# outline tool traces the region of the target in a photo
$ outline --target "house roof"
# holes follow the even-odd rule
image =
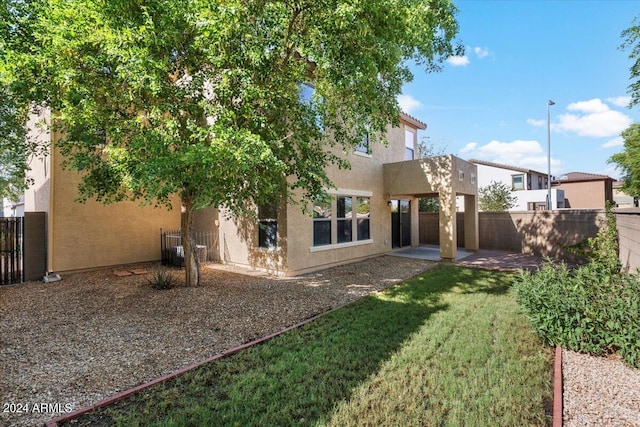
[[[400,119],[417,128],[423,130],[427,128],[427,124],[412,116],[408,114],[403,111],[401,111],[400,115]]]
[[[606,175],[597,174],[580,172],[569,172],[571,173],[564,174],[553,181],[561,183],[570,182],[595,181],[603,181],[608,180],[615,181],[614,179]]]
[[[476,164],[499,168],[502,169],[512,170],[525,173],[535,173],[541,175],[547,175],[546,173],[530,169],[492,162],[485,161],[476,159],[469,159],[468,162]]]

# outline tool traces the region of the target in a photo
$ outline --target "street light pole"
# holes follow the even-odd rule
[[[551,189],[551,150],[550,152],[551,147],[550,142],[550,106],[555,105],[555,102],[551,100],[548,100],[547,107],[547,150],[548,176],[547,185],[548,189],[547,200],[547,209],[548,211],[552,210],[552,206],[553,206],[552,202]]]

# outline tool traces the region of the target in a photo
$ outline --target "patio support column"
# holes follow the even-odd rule
[[[411,197],[411,211],[410,215],[411,227],[411,246],[416,247],[420,245],[419,238],[419,199],[415,197]]]
[[[478,215],[478,211],[477,196],[471,195],[464,195],[464,215],[465,249],[474,251],[479,249],[479,238]]]
[[[457,253],[457,241],[456,218],[456,199],[453,194],[451,187],[442,189],[439,193],[439,216],[440,226],[439,233],[440,255],[443,260],[455,260]]]

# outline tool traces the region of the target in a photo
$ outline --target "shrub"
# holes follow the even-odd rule
[[[175,284],[173,276],[169,270],[157,268],[152,271],[150,280],[148,278],[148,283],[155,289],[162,290],[169,289],[173,288]]]
[[[522,272],[515,283],[518,294],[518,300],[533,326],[548,344],[561,346],[575,351],[599,355],[604,355],[617,352],[632,366],[640,367],[640,275],[621,272],[617,249],[617,233],[615,229],[615,219],[608,211],[606,224],[602,224],[597,237],[589,240],[585,253],[592,261],[571,271],[565,263],[555,264],[547,260],[537,272]]]

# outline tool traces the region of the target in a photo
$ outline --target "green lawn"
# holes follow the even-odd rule
[[[516,303],[511,284],[513,275],[447,265],[437,267],[386,291],[374,294],[267,342],[206,365],[178,378],[135,395],[113,406],[85,416],[81,421],[97,424],[184,426],[189,425],[285,426],[289,425],[382,426],[542,426],[550,424],[544,413],[552,398],[552,354],[533,333]]]

